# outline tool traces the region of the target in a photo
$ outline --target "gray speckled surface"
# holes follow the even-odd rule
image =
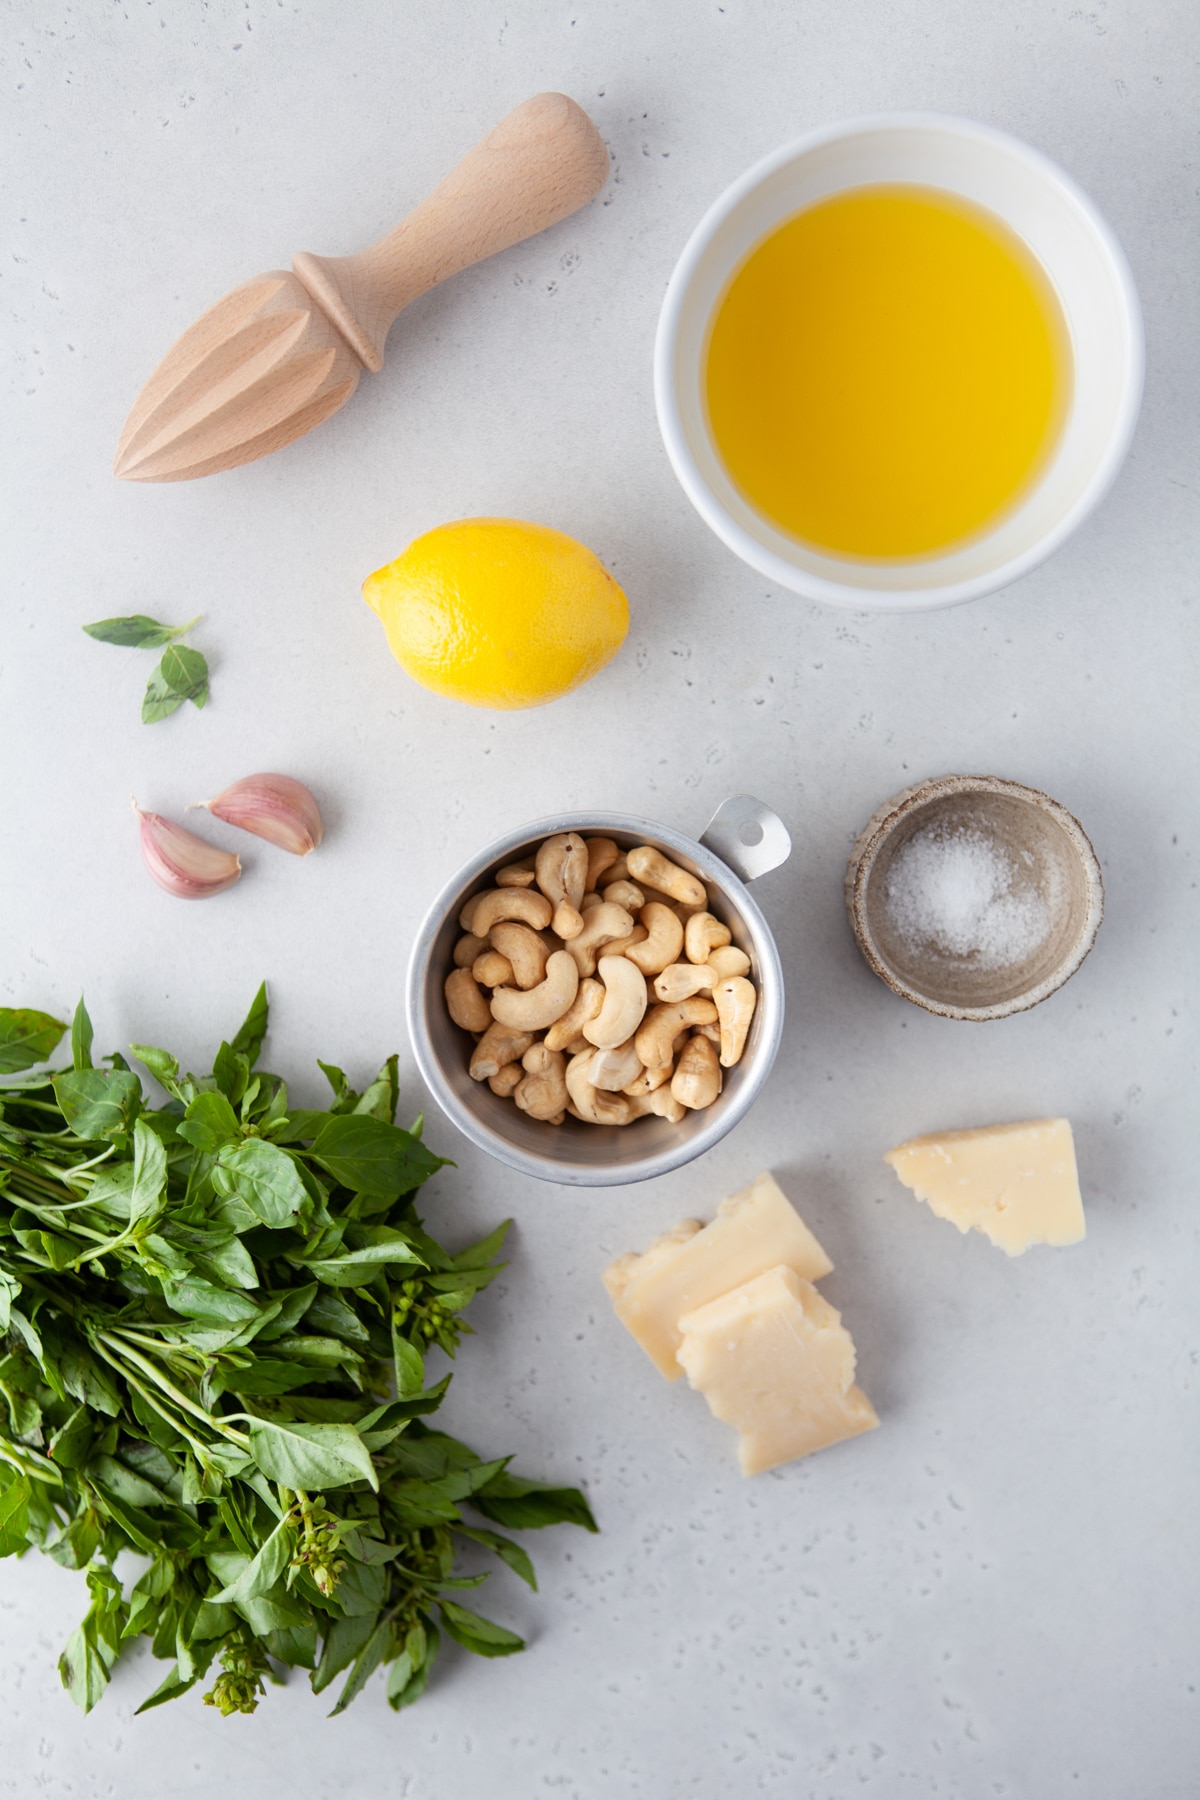
[[[9,366],[6,579],[0,654],[0,1000],[68,1009],[84,986],[103,1045],[164,1040],[196,1059],[239,1017],[260,975],[275,994],[271,1063],[294,1072],[332,1054],[362,1076],[401,1039],[402,963],[426,899],[478,844],[508,824],[570,806],[628,809],[696,831],[727,792],[756,791],[788,819],[796,854],[757,889],[785,955],[791,1012],[783,1054],[756,1112],[702,1162],[650,1186],[586,1195],[524,1185],[430,1120],[429,1137],[460,1163],[437,1180],[436,1221],[451,1240],[513,1212],[513,1264],[478,1308],[447,1418],[479,1448],[588,1487],[603,1535],[552,1532],[537,1546],[541,1595],[498,1577],[492,1607],[532,1639],[527,1656],[489,1665],[455,1654],[417,1710],[394,1719],[375,1689],[335,1724],[296,1680],[250,1719],[225,1723],[193,1700],[132,1720],[157,1671],[136,1655],[86,1722],[59,1690],[53,1664],[80,1607],[79,1578],[32,1558],[0,1568],[0,1795],[145,1800],[204,1793],[420,1800],[912,1796],[1182,1800],[1196,1792],[1195,1173],[1185,1109],[1194,1067],[1194,727],[1197,464],[1194,453],[1197,14],[1182,0],[749,3],[317,4],[11,2],[3,8],[6,246],[0,277]],[[849,617],[769,593],[701,527],[670,475],[654,423],[648,366],[657,307],[674,258],[704,205],[752,160],[817,120],[903,105],[956,111],[1010,127],[1061,160],[1104,208],[1129,252],[1147,312],[1149,386],[1132,458],[1101,510],[1052,562],[993,600],[922,618]],[[602,204],[416,303],[347,412],[276,458],[199,484],[120,486],[107,469],[123,414],[162,349],[212,298],[297,249],[353,250],[387,226],[506,108],[540,87],[564,87],[591,110],[612,148],[616,174]],[[896,1001],[858,960],[841,911],[841,874],[854,833],[888,792],[951,769],[1002,773],[1050,790],[1085,822],[1103,861],[1109,909],[1094,955],[1064,991],[1034,1013],[989,1026],[954,1026]],[[598,1269],[685,1213],[705,1212],[764,1164],[775,1167],[838,1264],[824,1288],[854,1332],[879,1432],[749,1484],[698,1397],[663,1385],[609,1316]],[[545,520],[593,544],[628,588],[635,622],[622,656],[576,697],[524,716],[458,710],[406,682],[357,592],[361,578],[439,520],[486,511]],[[879,1159],[912,1132],[1061,1110],[1074,1120],[1090,1230],[1085,1246],[1011,1261],[916,1206]],[[209,907],[178,908],[142,877],[127,798],[167,811],[262,765],[309,777],[327,805],[328,843],[309,865],[254,852],[242,885]],[[206,620],[196,638],[215,664],[211,709],[140,726],[141,659],[88,642],[80,621],[132,609]]]

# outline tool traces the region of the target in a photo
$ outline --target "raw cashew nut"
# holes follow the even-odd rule
[[[483,994],[470,969],[456,967],[445,980],[444,989],[447,1006],[454,1024],[470,1032],[486,1032],[491,1021],[491,1014],[487,999]]]
[[[510,1064],[519,1062],[534,1040],[531,1032],[512,1029],[493,1021],[476,1046],[469,1067],[469,1075],[476,1081],[488,1080]]]
[[[636,915],[646,903],[646,895],[636,884],[628,880],[611,882],[603,889],[602,898],[606,901],[623,906],[630,913]]]
[[[633,1103],[622,1095],[595,1089],[590,1080],[590,1067],[597,1052],[593,1047],[571,1058],[566,1068],[566,1084],[570,1100],[570,1110],[584,1122],[609,1125],[626,1125],[633,1117]]]
[[[745,952],[730,944],[725,946],[710,950],[707,960],[709,967],[715,971],[719,979],[725,979],[736,976],[748,974],[750,967],[750,958]]]
[[[649,846],[640,846],[627,852],[626,861],[631,878],[641,884],[647,884],[670,896],[674,900],[693,907],[707,905],[707,891],[700,880],[670,861],[659,851]]]
[[[549,950],[541,935],[516,920],[503,920],[494,925],[491,930],[491,942],[496,951],[508,959],[512,968],[512,979],[521,989],[530,989],[545,979]]]
[[[498,988],[492,995],[491,1010],[493,1017],[503,1025],[523,1031],[536,1032],[558,1021],[569,1009],[576,996],[579,983],[579,972],[573,958],[565,951],[555,951],[547,960],[545,980],[527,991],[509,987]]]
[[[624,952],[629,959],[645,976],[653,976],[678,959],[684,940],[684,927],[671,908],[656,902],[650,902],[642,908],[639,917],[648,930],[647,940],[642,944],[635,944]]]
[[[728,945],[731,941],[730,928],[708,911],[701,911],[691,915],[686,922],[684,939],[687,959],[696,964],[703,964],[707,962],[710,950]]]
[[[712,987],[719,977],[710,965],[685,962],[668,965],[654,980],[654,992],[659,1001],[672,1002],[683,1000]]]
[[[620,880],[629,879],[629,874],[626,857],[623,852],[611,866],[602,872],[610,883]]]
[[[606,991],[603,1007],[595,1019],[582,1025],[583,1036],[600,1050],[613,1050],[633,1037],[645,1014],[648,1002],[645,978],[631,960],[623,956],[606,955],[599,958],[598,973]],[[630,1081],[635,1070],[624,1078]],[[613,1085],[621,1088],[623,1081]]]
[[[651,1093],[671,1080],[674,1065],[669,1062],[655,1069],[642,1068],[635,1076],[621,1091],[636,1099]]]
[[[693,1035],[703,1037],[719,1048],[721,1039],[720,1034],[720,1026],[718,1022],[711,1022],[695,1026]]]
[[[467,903],[463,916],[464,928],[477,936],[487,936],[495,924],[504,920],[519,920],[535,930],[541,930],[550,924],[553,911],[550,901],[543,895],[532,890],[510,888],[489,890]]]
[[[736,1065],[742,1055],[747,1035],[756,1005],[756,990],[750,981],[743,977],[732,977],[719,982],[713,990],[713,998],[721,1028],[721,1042],[720,1063],[727,1068]]]
[[[668,1086],[660,1087],[631,1101],[636,1116],[643,1116],[653,1114],[666,1118],[669,1122],[677,1124],[686,1116],[686,1108],[674,1095]]]
[[[713,1045],[704,1037],[692,1036],[680,1055],[669,1089],[675,1099],[687,1109],[700,1110],[710,1106],[720,1094],[722,1085],[722,1071]]]
[[[535,870],[532,862],[521,862],[501,868],[494,877],[495,885],[500,888],[511,887],[526,889],[532,886],[535,880]]]
[[[485,953],[489,947],[489,940],[469,933],[460,939],[454,951],[453,960],[457,968],[470,968],[478,957]]]
[[[601,876],[617,862],[621,852],[613,839],[606,837],[596,837],[586,840],[587,856],[588,856],[585,886],[587,890],[596,890]]]
[[[514,1090],[515,1105],[534,1119],[549,1121],[562,1116],[568,1097],[565,1075],[566,1061],[561,1053],[548,1050],[543,1042],[532,1045],[523,1058],[525,1073]]]
[[[651,1009],[635,1038],[636,1052],[646,1069],[659,1068],[671,1063],[674,1039],[683,1028],[715,1021],[718,1016],[716,1006],[712,1001],[698,996],[675,1003],[657,1005]]]
[[[567,949],[575,961],[581,976],[594,976],[597,956],[603,946],[630,933],[634,924],[633,918],[624,908],[608,903],[603,902],[588,912],[581,932],[567,943]]]
[[[487,1084],[493,1092],[502,1098],[510,1097],[524,1078],[524,1073],[521,1063],[513,1062],[500,1069],[497,1074],[488,1078]]]
[[[554,1051],[566,1050],[581,1033],[583,1025],[597,1016],[604,1002],[605,990],[601,982],[590,977],[580,981],[575,1001],[564,1016],[550,1027],[544,1039],[547,1049]]]
[[[490,988],[511,984],[514,980],[514,973],[512,965],[508,958],[497,950],[489,950],[482,953],[471,966],[471,974],[480,985]]]
[[[537,886],[554,907],[553,928],[562,939],[574,939],[583,928],[580,906],[587,883],[589,853],[583,839],[573,831],[554,835],[543,842],[536,855],[535,865]]]
[[[627,956],[629,951],[633,946],[645,943],[649,935],[645,925],[638,923],[634,927],[631,933],[623,938],[615,939],[605,947],[605,954]]]
[[[644,1072],[637,1056],[632,1037],[626,1042],[612,1049],[600,1049],[592,1060],[588,1077],[594,1087],[605,1091],[626,1092],[637,1076]]]

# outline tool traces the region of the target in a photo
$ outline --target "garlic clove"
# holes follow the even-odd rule
[[[148,871],[156,883],[167,892],[180,898],[195,899],[210,897],[232,886],[241,877],[241,864],[237,856],[221,850],[164,816],[141,809],[133,802],[138,819],[142,856]]]
[[[322,842],[323,825],[316,799],[305,786],[291,777],[274,773],[258,773],[236,782],[212,800],[198,803],[224,822],[252,833],[293,854],[306,855]]]

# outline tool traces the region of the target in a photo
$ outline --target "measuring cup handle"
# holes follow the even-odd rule
[[[781,865],[790,855],[792,846],[790,835],[781,818],[770,808],[753,796],[737,795],[726,799],[714,814],[699,841],[729,865],[742,880],[750,882]]]

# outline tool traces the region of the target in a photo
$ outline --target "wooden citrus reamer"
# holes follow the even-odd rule
[[[197,478],[254,460],[293,441],[339,409],[353,393],[363,369],[379,371],[390,324],[407,304],[443,279],[566,218],[598,193],[608,176],[608,153],[591,119],[566,95],[544,92],[509,113],[395,229],[357,256],[324,258],[301,251],[293,260],[293,271],[271,270],[236,288],[201,316],[173,345],[144,386],[125,423],[114,462],[114,473],[123,479],[164,482]]]

